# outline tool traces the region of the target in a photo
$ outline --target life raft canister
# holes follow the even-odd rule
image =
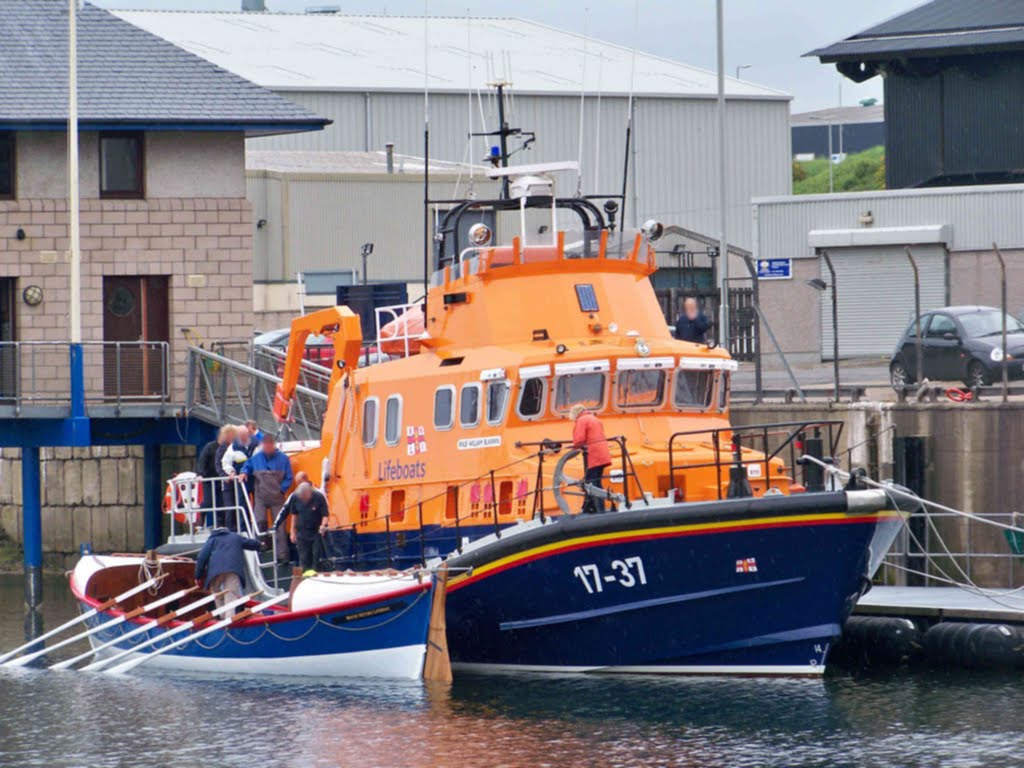
[[[201,478],[194,472],[182,472],[171,478],[164,496],[164,510],[166,514],[173,514],[175,522],[182,524],[189,524],[187,509],[198,510],[202,505],[204,494],[204,485]],[[192,513],[193,518],[192,523],[199,524],[202,512],[196,511]],[[190,480],[195,482],[189,484]]]

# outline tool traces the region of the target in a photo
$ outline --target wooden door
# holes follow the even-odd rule
[[[17,378],[16,351],[12,342],[17,340],[15,311],[16,279],[12,278],[0,278],[0,400],[12,398],[16,395],[18,383]]]
[[[103,321],[105,345],[103,351],[104,381],[104,395],[111,398],[157,398],[165,392],[168,362],[160,342],[169,342],[169,321],[168,278],[164,276],[105,276],[103,282],[103,296],[104,306]]]

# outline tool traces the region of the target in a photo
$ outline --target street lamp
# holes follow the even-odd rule
[[[735,76],[737,80],[740,79],[740,72],[745,69],[748,69],[752,67],[752,65],[746,64],[736,66],[736,74]]]
[[[834,389],[834,399],[837,403],[840,398],[839,342],[838,313],[836,278],[834,267],[827,251],[822,251],[821,255],[827,266],[830,273],[831,283],[827,283],[820,278],[808,279],[806,283],[819,292],[823,292],[827,289],[831,289],[831,308],[833,331],[833,367]]]
[[[363,272],[362,281],[365,286],[368,282],[367,263],[369,256],[373,253],[374,247],[374,243],[370,242],[362,245],[361,250]]]
[[[828,158],[829,180],[829,193],[834,193],[833,158],[833,141],[832,137],[833,131],[833,122],[831,118],[827,119],[814,116],[808,116],[807,119],[812,121],[823,122],[827,123],[828,135]]]

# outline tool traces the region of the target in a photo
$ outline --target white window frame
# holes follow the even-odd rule
[[[612,377],[607,369],[572,370],[558,374],[556,365],[556,375],[552,385],[553,392],[552,405],[552,412],[560,416],[564,416],[570,412],[573,404],[563,409],[558,407],[558,387],[561,380],[569,377],[596,374],[602,376],[601,401],[596,407],[587,406],[588,410],[599,413],[606,408],[610,400],[609,389],[612,385]]]
[[[458,415],[459,427],[466,429],[470,429],[478,427],[481,423],[481,419],[483,406],[483,388],[479,382],[471,382],[462,385],[459,392]],[[462,421],[462,402],[467,389],[475,389],[477,393],[477,404],[475,416],[475,421],[468,423]]]
[[[546,412],[549,384],[548,378],[541,376],[530,376],[519,380],[519,390],[516,402],[516,415],[523,421],[535,421],[543,418]],[[534,415],[524,415],[521,411],[521,405],[526,383],[535,379],[541,381],[542,387],[542,393],[540,407],[538,413]]]
[[[669,391],[673,387],[675,380],[670,371],[659,366],[646,368],[620,368],[615,374],[612,380],[609,403],[618,412],[629,413],[659,410],[663,408],[668,397]],[[660,400],[654,403],[632,404],[623,405],[619,402],[618,391],[621,377],[629,375],[638,371],[643,372],[650,371],[661,372],[664,377],[662,396]]]
[[[670,383],[668,397],[672,409],[679,412],[696,413],[701,413],[716,410],[718,391],[718,380],[721,376],[713,371],[717,369],[710,367],[703,367],[697,368],[689,366],[677,368]],[[710,389],[710,397],[707,405],[681,405],[676,402],[675,397],[678,377],[685,373],[710,373],[712,377]]]
[[[433,397],[433,424],[436,431],[450,431],[454,426],[456,415],[456,410],[458,405],[457,398],[457,391],[455,385],[443,385],[436,388]],[[446,426],[439,426],[437,422],[437,394],[443,390],[448,390],[451,394],[451,410],[449,416],[449,420]]]
[[[363,403],[362,418],[362,435],[364,447],[371,448],[377,445],[379,439],[380,415],[380,398],[375,396],[365,398]],[[373,423],[373,427],[372,440],[366,440],[367,408],[370,403],[374,403],[375,416]]]
[[[383,418],[384,422],[384,432],[386,445],[391,446],[396,446],[401,443],[403,432],[404,400],[401,394],[393,394],[386,398]],[[388,404],[395,400],[398,403],[397,430],[394,441],[388,439]]]
[[[492,426],[499,426],[505,422],[511,398],[511,394],[512,388],[511,383],[508,379],[502,378],[503,379],[489,380],[487,383],[487,387],[484,392],[483,397],[482,409],[485,415],[487,425]],[[488,399],[491,386],[500,385],[506,387],[506,393],[500,414],[496,420],[492,420],[487,414],[489,414]]]

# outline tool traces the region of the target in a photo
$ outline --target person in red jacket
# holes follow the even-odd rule
[[[603,477],[605,469],[611,464],[611,454],[602,424],[596,415],[579,403],[572,407],[569,414],[574,423],[573,436],[573,447],[583,450],[585,462],[585,483],[603,489]],[[582,509],[582,513],[601,513],[605,511],[604,497],[595,498],[588,495]]]

